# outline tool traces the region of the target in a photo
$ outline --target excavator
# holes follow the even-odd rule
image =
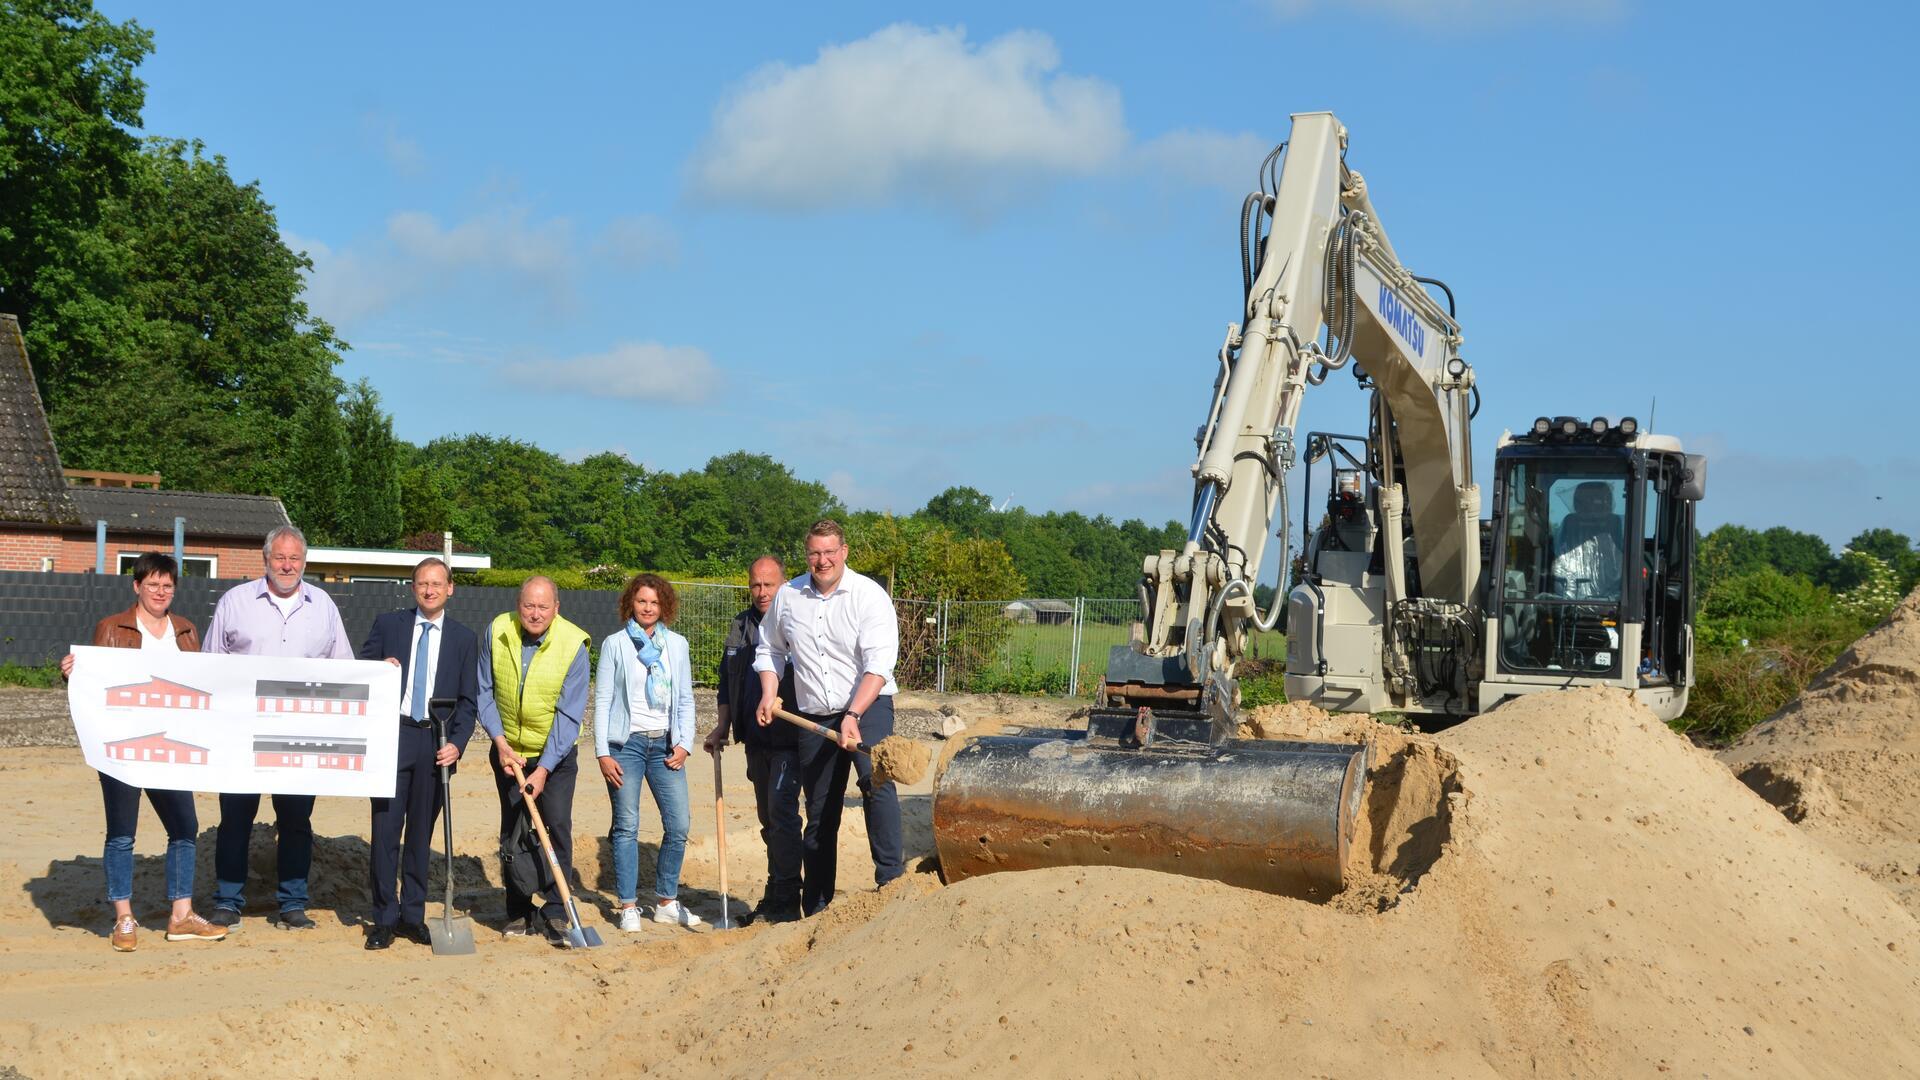
[[[1347,131],[1330,112],[1294,114],[1289,139],[1269,154],[1240,214],[1243,320],[1228,327],[1205,423],[1197,430],[1192,511],[1184,546],[1145,557],[1132,640],[1114,648],[1085,729],[1026,727],[970,739],[937,776],[932,810],[936,849],[945,879],[1051,866],[1113,865],[1149,868],[1319,901],[1339,893],[1370,768],[1365,744],[1237,739],[1241,707],[1236,671],[1255,634],[1286,626],[1285,694],[1332,711],[1396,713],[1429,730],[1487,711],[1514,696],[1578,686],[1620,687],[1667,720],[1683,712],[1692,677],[1694,504],[1704,496],[1706,460],[1635,420],[1552,412],[1497,441],[1491,513],[1483,522],[1470,431],[1480,400],[1448,285],[1410,272],[1395,253],[1361,174],[1346,166]],[[1297,431],[1303,396],[1345,368],[1370,397],[1365,434]],[[1261,609],[1255,585],[1271,535],[1291,548],[1289,481],[1304,466],[1299,558],[1274,560],[1294,580]]]

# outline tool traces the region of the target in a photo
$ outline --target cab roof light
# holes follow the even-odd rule
[[[1532,433],[1536,436],[1544,437],[1551,433],[1552,427],[1552,421],[1547,417],[1541,416],[1534,421],[1532,427]]]
[[[1577,418],[1571,417],[1560,417],[1557,423],[1560,434],[1567,437],[1572,437],[1579,433],[1581,425]]]
[[[1637,433],[1637,420],[1632,417],[1625,417],[1619,422],[1618,429],[1622,435],[1630,437]]]
[[[1605,435],[1611,426],[1605,417],[1597,416],[1590,421],[1589,428],[1590,433],[1596,436]]]

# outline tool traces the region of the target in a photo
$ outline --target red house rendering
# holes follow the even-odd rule
[[[204,691],[156,677],[147,682],[111,687],[106,691],[106,702],[108,706],[144,708],[210,710],[210,695]]]
[[[155,732],[148,735],[120,740],[105,745],[107,757],[122,761],[198,765],[207,764],[207,748],[167,738],[164,732]]]

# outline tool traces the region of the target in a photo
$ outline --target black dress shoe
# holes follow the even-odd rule
[[[235,909],[223,907],[216,907],[207,920],[214,925],[229,929],[236,927],[241,921],[240,913]]]
[[[282,929],[307,930],[315,929],[316,925],[303,909],[291,909],[280,913],[279,923]]]
[[[369,929],[367,935],[364,947],[367,951],[374,951],[387,949],[392,945],[395,935],[395,928],[384,926],[374,926]]]
[[[432,941],[429,929],[424,923],[416,922],[402,922],[397,929],[398,936],[407,940],[423,946],[431,946]]]

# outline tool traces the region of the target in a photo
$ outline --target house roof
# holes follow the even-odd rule
[[[17,317],[0,313],[0,522],[78,524],[81,519],[69,496],[69,492],[29,361]]]
[[[184,517],[189,536],[243,538],[257,542],[275,527],[291,524],[281,502],[275,497],[130,488],[76,487],[66,492],[81,522],[106,521],[110,530],[172,534],[175,517]]]

